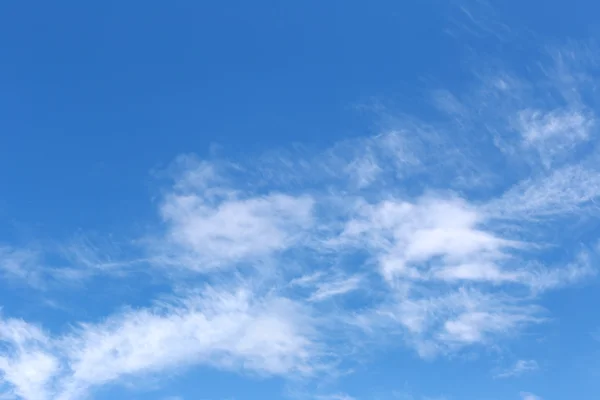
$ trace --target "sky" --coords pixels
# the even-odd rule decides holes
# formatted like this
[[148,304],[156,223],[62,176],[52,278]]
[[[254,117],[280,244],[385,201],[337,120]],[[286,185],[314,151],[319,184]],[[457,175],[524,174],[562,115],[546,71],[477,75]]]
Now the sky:
[[554,1],[413,0],[397,1],[120,1],[4,1],[0,11],[0,400],[255,400],[593,400],[600,394],[600,230],[600,128],[597,113],[600,97],[599,4],[590,0]]

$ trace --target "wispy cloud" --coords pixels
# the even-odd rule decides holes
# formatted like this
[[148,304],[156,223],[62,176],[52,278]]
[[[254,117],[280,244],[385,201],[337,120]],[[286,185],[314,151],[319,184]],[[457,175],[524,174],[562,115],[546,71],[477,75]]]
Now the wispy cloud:
[[0,247],[0,271],[6,278],[23,280],[33,285],[40,285],[39,266],[40,262],[38,252],[31,250],[16,249],[6,246]]
[[500,218],[532,219],[551,218],[558,218],[570,215],[592,212],[597,214],[599,209],[595,202],[600,194],[600,181],[595,165],[589,167],[583,163],[568,166],[554,170],[547,175],[537,178],[525,179],[504,193],[502,197],[492,200],[488,205],[491,214]]
[[4,381],[12,386],[11,393],[27,400],[61,399],[66,400],[82,398],[90,388],[138,375],[155,373],[192,364],[204,364],[227,370],[233,369],[268,375],[285,375],[289,373],[310,375],[318,366],[313,359],[318,356],[317,334],[310,316],[304,312],[301,306],[281,297],[271,296],[259,298],[247,287],[222,289],[207,287],[185,297],[163,301],[154,308],[126,311],[101,322],[82,324],[62,336],[53,336],[26,322],[9,319],[0,323],[0,340],[8,350],[0,359],[0,368]]
[[520,393],[522,400],[542,400],[542,398],[534,394],[526,392],[522,392]]
[[347,394],[343,393],[335,393],[337,394],[325,395],[317,396],[316,399],[319,400],[355,400],[355,398]]
[[533,360],[518,360],[515,364],[506,370],[502,371],[495,375],[496,378],[505,378],[516,377],[528,373],[533,372],[538,370],[539,368],[537,361]]
[[518,113],[517,127],[523,138],[524,145],[528,147],[533,147],[538,151],[543,162],[546,167],[550,167],[553,159],[571,151],[580,143],[588,140],[591,129],[594,123],[593,117],[587,115],[582,112],[571,110],[557,110],[548,112],[544,112],[537,110],[524,110]]
[[337,296],[343,295],[358,289],[362,279],[358,276],[353,276],[346,278],[320,283],[314,293],[309,297],[309,301],[322,301]]

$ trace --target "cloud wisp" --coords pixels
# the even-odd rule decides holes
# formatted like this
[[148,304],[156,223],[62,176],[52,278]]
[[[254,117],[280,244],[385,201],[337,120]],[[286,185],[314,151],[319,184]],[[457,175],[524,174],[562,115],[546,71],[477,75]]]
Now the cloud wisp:
[[517,377],[527,373],[530,373],[539,370],[539,364],[534,360],[519,360],[509,368],[495,375],[496,378],[508,378]]

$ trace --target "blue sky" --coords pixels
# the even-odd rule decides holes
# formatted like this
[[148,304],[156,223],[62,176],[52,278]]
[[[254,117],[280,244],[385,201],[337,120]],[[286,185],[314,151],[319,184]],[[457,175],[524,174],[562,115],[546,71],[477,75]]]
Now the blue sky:
[[414,1],[182,2],[4,2],[0,9],[0,118],[0,223],[0,399],[305,400],[530,400],[595,399],[600,391],[599,239],[600,163],[598,108],[600,75],[597,17],[600,7],[591,1]]

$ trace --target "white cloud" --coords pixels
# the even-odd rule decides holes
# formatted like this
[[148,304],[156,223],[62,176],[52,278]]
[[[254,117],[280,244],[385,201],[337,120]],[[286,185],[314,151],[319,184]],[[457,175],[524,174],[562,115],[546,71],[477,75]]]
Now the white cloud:
[[37,252],[30,250],[16,249],[6,246],[0,246],[0,273],[9,279],[17,279],[25,281],[35,286],[41,284],[40,279],[41,278],[39,268],[39,256]]
[[101,324],[84,326],[71,337],[65,339],[68,357],[73,371],[72,378],[75,385],[94,385],[116,380],[122,376],[156,371],[171,367],[195,363],[207,364],[226,369],[239,368],[266,374],[284,374],[294,371],[302,374],[311,373],[310,358],[314,350],[311,340],[305,334],[310,334],[310,326],[300,315],[294,304],[284,299],[270,299],[258,304],[252,298],[252,293],[243,290],[232,293],[209,290],[202,297],[186,299],[183,305],[167,306],[165,310],[141,310],[120,315]]
[[487,206],[487,211],[492,215],[499,218],[518,219],[528,219],[555,218],[588,210],[595,212],[599,211],[594,201],[600,196],[600,176],[596,168],[592,169],[580,164],[568,166],[552,171],[549,175],[522,181],[504,193],[502,197],[491,201]]
[[18,281],[19,284],[25,284],[36,289],[46,289],[53,284],[77,281],[83,277],[89,275],[89,271],[80,268],[49,265],[45,263],[43,251],[30,249],[17,249],[6,246],[0,246],[0,276],[8,281]]
[[375,158],[372,154],[367,153],[363,156],[352,161],[348,164],[347,169],[349,175],[355,178],[355,183],[358,188],[363,188],[372,184],[378,177],[382,173],[382,169]]
[[536,371],[540,368],[536,360],[518,360],[514,365],[507,369],[495,375],[495,377],[500,378],[506,378],[515,377],[531,372]]
[[418,291],[427,290],[422,288],[412,289],[408,297],[398,300],[396,304],[386,309],[387,315],[400,323],[406,330],[408,339],[422,356],[429,357],[459,349],[471,345],[480,345],[493,343],[498,337],[513,335],[527,325],[541,321],[540,308],[507,295],[491,295],[475,290],[455,289],[442,294],[422,296]]
[[543,163],[546,167],[550,167],[555,159],[571,151],[580,143],[588,140],[594,121],[592,117],[580,111],[572,110],[564,110],[560,109],[549,112],[527,109],[519,112],[518,117],[517,128],[520,132],[523,138],[524,146],[534,148],[539,154]]
[[64,259],[66,264],[72,266],[71,270],[76,269],[80,272],[89,274],[98,273],[107,273],[124,270],[131,267],[147,261],[143,259],[128,259],[121,256],[123,251],[117,243],[108,236],[101,239],[93,237],[86,236],[79,234],[68,242],[58,246],[56,251],[61,258]]
[[0,321],[0,343],[6,349],[0,357],[0,372],[2,376],[1,382],[9,383],[10,387],[8,394],[27,400],[42,400],[51,399],[49,395],[53,378],[60,370],[59,362],[48,350],[50,344],[45,333],[38,328],[21,320],[9,319]]
[[343,278],[335,280],[319,283],[315,291],[311,295],[308,300],[316,302],[325,300],[337,296],[343,295],[358,289],[361,282],[361,277],[357,276],[350,276],[352,277]]
[[522,400],[542,400],[542,398],[538,396],[531,393],[526,392],[522,392],[520,393]]
[[587,139],[592,122],[588,117],[584,116],[581,112],[557,110],[547,113],[537,110],[524,110],[519,113],[519,126],[525,144],[532,145],[552,139],[561,139],[569,143]]
[[289,284],[290,287],[294,287],[309,288],[310,294],[306,299],[311,302],[320,302],[335,297],[344,295],[352,292],[358,289],[363,279],[360,275],[347,276],[340,272],[327,274],[327,273],[320,271],[292,279]]
[[521,329],[544,320],[542,309],[531,302],[532,297],[517,295],[510,287],[523,286],[533,295],[539,292],[575,282],[595,273],[583,253],[573,264],[553,268],[531,264],[523,253],[534,251],[529,244],[503,237],[491,230],[492,224],[485,210],[454,197],[438,197],[422,198],[414,202],[388,199],[376,204],[362,204],[357,207],[355,216],[347,222],[338,241],[333,242],[342,248],[364,250],[372,257],[393,294],[393,300],[366,319],[361,314],[359,324],[385,324],[396,320],[405,330],[405,336],[421,355],[427,357],[473,345],[492,344],[498,337],[514,335]]
[[69,400],[82,398],[93,387],[140,375],[154,373],[193,364],[203,364],[226,370],[243,370],[265,375],[310,374],[319,366],[316,360],[318,348],[314,341],[316,335],[310,316],[305,314],[300,306],[284,298],[273,296],[259,298],[247,288],[241,287],[236,290],[228,290],[206,287],[202,292],[149,309],[132,310],[112,316],[104,322],[82,325],[63,336],[53,337],[24,321],[7,320],[0,323],[0,340],[12,349],[10,353],[0,358],[0,370],[12,393],[25,400],[39,400],[54,399]]
[[[442,277],[461,277],[461,272],[443,271],[444,268],[462,268],[465,273],[470,268],[464,265],[476,262],[485,268],[487,263],[502,257],[503,248],[518,246],[516,242],[500,238],[479,228],[478,225],[484,221],[475,209],[459,199],[424,198],[415,203],[403,201],[387,200],[375,205],[361,205],[357,211],[358,217],[348,222],[341,236],[343,242],[351,242],[355,245],[365,245],[375,251],[382,273],[386,279],[391,281],[396,278],[427,279],[432,275]],[[432,265],[428,262],[441,257],[440,266]],[[463,278],[469,279],[468,274],[462,273]]]
[[[225,199],[217,204],[210,204],[199,194],[177,194],[168,196],[161,209],[161,213],[169,227],[168,239],[176,248],[172,253],[183,253],[188,255],[194,264],[188,266],[199,270],[233,262],[245,261],[267,257],[274,253],[285,250],[303,238],[303,231],[312,224],[312,209],[314,202],[309,196],[296,197],[282,194],[274,194],[258,197],[239,199]],[[182,262],[182,258],[176,258],[174,262]]]

